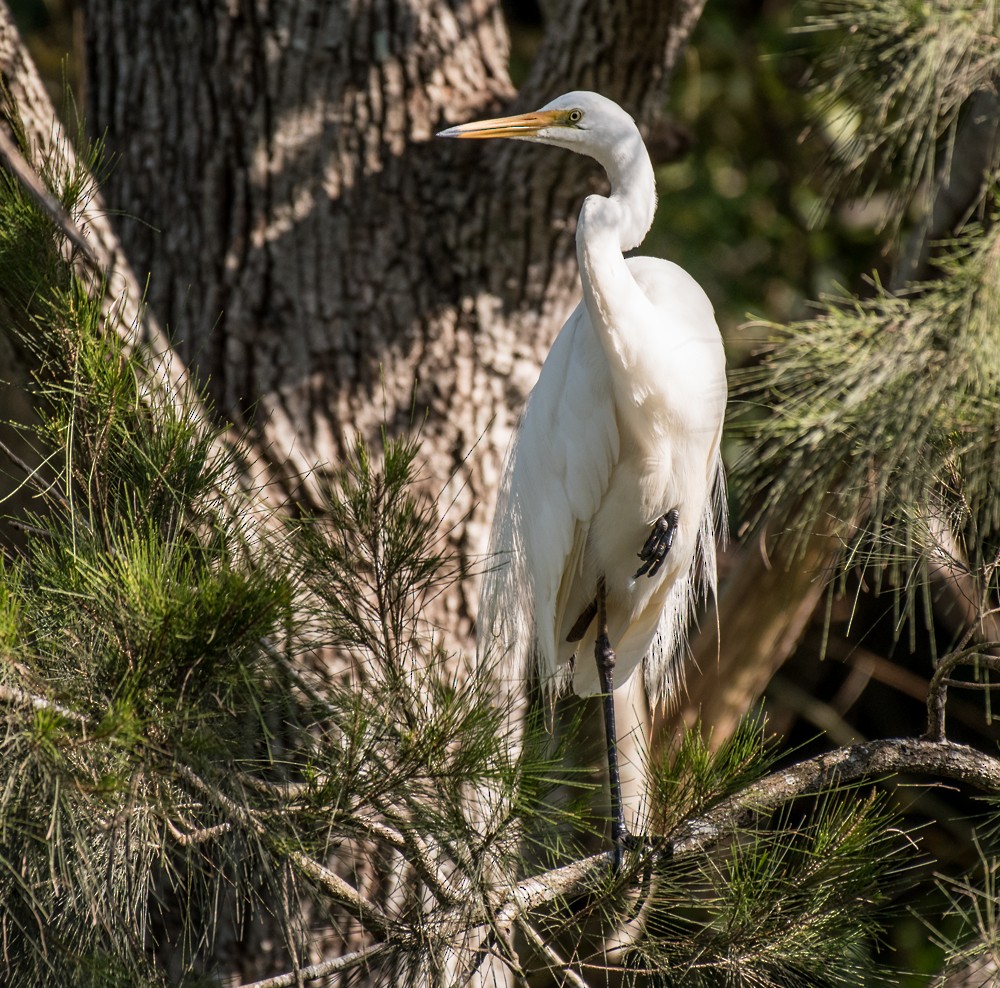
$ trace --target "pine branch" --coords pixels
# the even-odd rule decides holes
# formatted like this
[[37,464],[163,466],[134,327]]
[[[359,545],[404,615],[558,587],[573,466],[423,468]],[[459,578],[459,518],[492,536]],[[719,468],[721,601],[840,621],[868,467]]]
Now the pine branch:
[[[395,924],[379,909],[372,904],[347,882],[320,862],[302,852],[294,851],[289,854],[290,860],[299,871],[320,885],[329,896],[356,917],[367,932],[389,941],[394,939]],[[263,836],[264,830],[261,826],[260,832]]]
[[[367,836],[382,842],[405,855],[419,875],[441,904],[452,905],[461,899],[462,893],[455,888],[433,863],[430,852],[421,836],[403,820],[396,817],[387,807],[380,805],[378,810],[398,826],[392,826],[384,820],[377,820],[356,810],[339,816],[345,827],[355,827]],[[258,792],[276,799],[288,809],[288,801],[307,798],[318,784],[322,785],[329,781],[321,776],[312,783],[270,783],[244,772],[238,772],[237,777],[239,781]]]
[[48,189],[32,167],[21,153],[15,142],[4,128],[0,126],[0,158],[36,203],[74,246],[78,248],[90,264],[97,268],[98,260],[93,250],[72,218],[57,199]]
[[[362,896],[347,882],[320,862],[300,851],[293,851],[288,854],[289,861],[302,873],[321,886],[331,898],[355,916],[367,931],[387,940],[391,939],[395,924],[379,909]],[[238,822],[254,831],[259,837],[266,838],[268,834],[267,829],[253,812],[239,805],[188,767],[179,764],[175,769],[179,775],[208,797]]]
[[232,823],[227,821],[211,827],[194,830],[186,833],[179,830],[170,820],[166,820],[166,826],[172,837],[182,846],[192,846],[214,840],[223,835],[232,831],[233,827]]
[[1000,794],[1000,760],[971,747],[943,740],[904,738],[878,740],[836,749],[771,774],[682,828],[682,835],[673,837],[663,852],[675,856],[702,852],[756,816],[773,810],[790,799],[829,790],[864,778],[885,777],[900,773],[926,775],[961,781],[984,792]]
[[527,940],[541,953],[549,960],[553,972],[558,972],[561,976],[564,984],[569,985],[573,988],[587,988],[587,984],[552,945],[546,941],[533,924],[522,918],[517,924]]
[[[840,748],[769,774],[694,819],[683,822],[666,842],[652,844],[635,859],[639,874],[650,862],[682,859],[702,855],[795,798],[832,791],[861,779],[915,774],[958,780],[984,792],[1000,793],[1000,760],[970,747],[943,740],[905,738],[877,741]],[[602,852],[519,881],[498,906],[469,910],[468,903],[452,906],[436,915],[441,926],[461,935],[485,927],[495,930],[495,947],[505,932],[527,922],[528,915],[542,908],[593,890],[594,882],[607,881],[612,865],[612,852]],[[243,988],[277,988],[319,978],[349,968],[393,947],[387,917],[380,931],[378,918],[365,925],[384,941],[370,949],[261,982],[256,982]],[[295,867],[325,883],[327,869],[304,854],[295,855]],[[360,907],[356,893],[339,888],[327,890],[360,918],[363,911],[368,921],[373,918]],[[574,983],[565,961],[555,953],[542,952]]]
[[[383,822],[372,820],[354,812],[351,818],[356,821],[374,837],[385,841],[405,855],[420,877],[439,901],[445,905],[453,905],[462,900],[462,893],[453,887],[453,883],[441,873],[432,860],[430,852],[421,836],[411,827],[406,826],[406,820],[395,821],[399,829],[392,828]],[[385,806],[379,809],[392,819]]]
[[[939,155],[953,156],[960,114],[976,94],[993,90],[998,69],[996,38],[997,16],[995,4],[974,0],[916,4],[901,0],[816,0],[799,31],[821,33],[828,38],[817,59],[820,70],[812,86],[819,114],[837,134],[830,176],[850,188],[873,189],[878,172],[894,174],[886,218],[905,215],[905,206],[932,185]],[[998,145],[984,140],[989,157],[980,162],[988,168],[996,166]]]
[[363,965],[367,965],[373,960],[388,953],[392,948],[391,944],[383,942],[334,958],[313,964],[295,971],[251,983],[245,983],[236,988],[296,988],[305,982],[352,970]]
[[71,721],[83,730],[86,735],[88,723],[84,716],[66,707],[40,696],[34,695],[16,687],[0,684],[0,701],[11,705],[30,708],[34,710],[42,710],[57,714],[61,717]]
[[[874,741],[840,748],[772,773],[697,818],[685,822],[670,839],[647,852],[662,858],[677,858],[704,853],[762,814],[768,813],[797,797],[829,791],[860,779],[898,774],[919,774],[960,781],[987,793],[1000,793],[1000,760],[969,746],[939,740],[904,738]],[[520,881],[495,914],[498,925],[510,925],[521,915],[585,889],[595,879],[609,874],[614,854],[608,850]]]
[[931,208],[922,223],[918,223],[906,239],[895,262],[889,286],[898,291],[908,283],[926,278],[933,245],[955,235],[982,202],[988,190],[983,178],[990,173],[997,156],[998,137],[1000,133],[1000,96],[994,90],[982,90],[971,96],[965,118],[959,123],[952,147],[938,167]]

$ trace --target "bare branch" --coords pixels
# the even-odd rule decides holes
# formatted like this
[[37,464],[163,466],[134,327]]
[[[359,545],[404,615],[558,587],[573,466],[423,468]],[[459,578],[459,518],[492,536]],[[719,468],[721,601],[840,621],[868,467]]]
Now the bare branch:
[[[368,931],[382,938],[388,938],[394,925],[384,913],[367,900],[347,882],[321,863],[303,852],[294,851],[289,854],[289,860],[301,872],[323,887],[328,895],[354,915]],[[235,802],[188,767],[178,764],[175,768],[179,775],[193,785],[227,813],[262,837],[267,838],[267,830],[255,814]]]
[[393,925],[386,915],[367,900],[347,882],[331,870],[305,853],[295,851],[288,856],[298,870],[321,886],[333,899],[353,913],[366,930],[383,939],[391,937]]
[[302,983],[353,969],[366,964],[389,950],[389,943],[379,943],[347,954],[311,965],[293,972],[238,986],[238,988],[295,988]]
[[11,705],[52,712],[73,722],[78,726],[86,730],[88,722],[84,716],[66,707],[45,698],[31,694],[19,688],[0,684],[0,701]]
[[[840,748],[770,774],[694,820],[686,822],[672,838],[644,853],[666,858],[700,854],[728,838],[759,815],[770,812],[793,798],[829,790],[866,777],[883,777],[898,774],[918,774],[960,781],[985,792],[1000,793],[1000,760],[971,747],[940,740],[906,738],[881,740]],[[517,922],[536,946],[540,946],[523,917],[537,908],[579,892],[594,878],[607,875],[613,864],[610,850],[519,881],[504,901],[495,909],[492,917],[463,917],[456,906],[450,910],[459,920],[456,931],[490,924],[497,931],[509,930]],[[385,943],[288,974],[242,986],[246,988],[284,988],[356,966],[392,948],[390,943]],[[296,865],[325,883],[327,870],[304,855],[296,855]],[[561,969],[570,985],[578,982],[562,957],[542,944],[539,948]],[[351,901],[344,903],[357,914],[359,895],[348,886]]]
[[232,824],[228,821],[211,827],[184,832],[178,829],[168,818],[165,823],[172,837],[182,846],[191,846],[201,843],[207,842],[232,830]]
[[985,792],[1000,793],[1000,760],[974,748],[941,740],[905,738],[874,741],[837,749],[773,773],[717,806],[696,820],[687,822],[671,840],[667,851],[675,856],[702,852],[757,815],[771,811],[790,799],[823,791],[861,779],[905,773],[957,780]]
[[[763,813],[768,813],[795,797],[817,793],[864,778],[906,773],[958,780],[985,792],[1000,793],[1000,760],[971,747],[940,740],[910,738],[881,740],[840,748],[773,773],[695,819],[685,823],[673,837],[653,852],[669,858],[703,853]],[[612,854],[609,850],[521,881],[497,911],[497,923],[512,923],[522,914],[570,894],[611,867]]]
[[[389,811],[386,806],[378,806],[389,822],[374,819],[356,811],[346,812],[342,817],[345,824],[355,826],[369,836],[385,843],[406,856],[424,882],[442,904],[453,905],[459,901],[461,894],[440,872],[432,860],[430,852],[421,838],[403,819]],[[247,773],[239,772],[236,776],[242,783],[258,792],[284,802],[303,798],[315,789],[314,783],[271,783]]]
[[945,714],[948,685],[955,685],[950,678],[950,673],[959,665],[976,662],[994,670],[1000,670],[1000,656],[987,653],[1000,647],[1000,642],[984,642],[953,652],[940,660],[930,681],[927,699],[928,722],[925,737],[939,742],[945,739]]
[[[432,859],[430,851],[421,837],[400,815],[393,812],[380,800],[376,800],[380,810],[398,829],[390,831],[397,836],[401,843],[394,843],[395,847],[406,855],[420,877],[443,904],[454,905],[462,899],[462,892],[455,888],[454,882],[443,875]],[[386,838],[383,833],[377,833],[376,827],[385,832],[392,830],[387,825],[361,820],[362,825],[368,827],[374,835]],[[359,819],[356,814],[352,814],[352,819]]]
[[569,964],[551,944],[546,941],[534,926],[526,920],[522,919],[517,923],[527,940],[548,959],[553,969],[562,975],[564,984],[568,984],[574,988],[587,988],[587,984],[581,976],[569,966]]
[[59,201],[46,187],[5,129],[0,128],[0,158],[30,196],[60,230],[81,252],[90,263],[96,267],[98,263],[97,257],[72,218]]

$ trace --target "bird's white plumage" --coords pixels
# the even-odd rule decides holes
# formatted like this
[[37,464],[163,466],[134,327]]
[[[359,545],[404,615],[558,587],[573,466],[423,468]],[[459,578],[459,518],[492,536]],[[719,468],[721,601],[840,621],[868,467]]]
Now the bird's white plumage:
[[[479,624],[480,660],[501,663],[520,681],[533,661],[542,680],[553,687],[570,681],[578,694],[601,691],[593,656],[598,621],[579,621],[593,606],[601,578],[606,586],[608,634],[617,656],[617,683],[623,685],[644,658],[649,695],[661,698],[676,680],[691,609],[699,595],[715,588],[715,538],[723,518],[724,498],[719,444],[726,399],[724,354],[712,307],[701,287],[677,265],[663,260],[622,256],[646,235],[656,206],[652,167],[634,121],[615,104],[593,93],[569,93],[534,114],[451,129],[446,136],[504,136],[559,145],[595,157],[606,169],[612,184],[610,197],[589,196],[581,211],[576,240],[584,296],[555,341],[530,396],[507,458],[491,540],[493,565],[484,582]],[[655,576],[636,575],[641,550],[656,521],[673,508],[679,515],[672,549]]]
[[[659,331],[652,339],[636,342],[636,357],[649,386],[621,395],[583,302],[570,316],[546,359],[508,453],[491,542],[492,567],[484,582],[480,626],[480,654],[504,659],[504,666],[517,677],[533,657],[543,678],[556,687],[570,679],[577,694],[600,691],[592,657],[596,621],[577,644],[565,640],[575,621],[594,598],[598,576],[604,574],[608,593],[609,636],[615,648],[621,684],[645,656],[649,695],[662,696],[677,678],[677,666],[691,609],[700,594],[715,590],[715,538],[720,524],[722,480],[718,443],[726,390],[719,333],[706,332],[707,320],[715,327],[710,303],[696,282],[675,264],[651,258],[633,258],[627,263],[638,287],[650,300]],[[638,553],[656,520],[673,506],[679,511],[678,533],[662,570],[653,578],[634,576],[639,564]]]

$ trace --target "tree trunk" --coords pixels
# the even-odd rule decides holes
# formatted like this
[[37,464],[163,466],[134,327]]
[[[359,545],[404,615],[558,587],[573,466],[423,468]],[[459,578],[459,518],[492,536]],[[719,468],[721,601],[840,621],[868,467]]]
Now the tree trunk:
[[[453,547],[470,566],[484,547],[503,451],[539,364],[578,292],[572,229],[591,166],[560,151],[432,142],[441,127],[501,110],[514,94],[507,72],[507,34],[498,2],[324,3],[135,4],[125,0],[95,0],[86,7],[87,118],[117,159],[104,187],[128,255],[139,272],[152,272],[147,300],[190,364],[210,385],[221,415],[250,429],[275,498],[315,499],[315,479],[338,461],[354,433],[374,439],[384,418],[392,431],[423,421],[428,483],[451,511]],[[649,121],[663,98],[667,76],[701,7],[700,0],[623,6],[602,1],[564,3],[517,103],[535,106],[569,88],[600,88]],[[446,603],[442,622],[462,637],[475,614],[475,581],[467,581]]]
[[765,555],[765,533],[740,547],[721,587],[714,611],[702,621],[701,630],[692,643],[693,672],[686,695],[657,719],[657,743],[669,745],[682,731],[698,724],[714,750],[726,743],[745,714],[764,692],[774,675],[795,651],[827,587],[828,578],[842,543],[829,531],[818,531],[795,553],[778,544]]

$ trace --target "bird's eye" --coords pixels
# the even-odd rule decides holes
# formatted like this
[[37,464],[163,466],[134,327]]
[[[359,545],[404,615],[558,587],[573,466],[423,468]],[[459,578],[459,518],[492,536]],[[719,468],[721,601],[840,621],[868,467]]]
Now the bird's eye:
[[568,112],[567,118],[570,123],[574,124],[579,123],[583,116],[583,112],[578,109],[574,109]]

